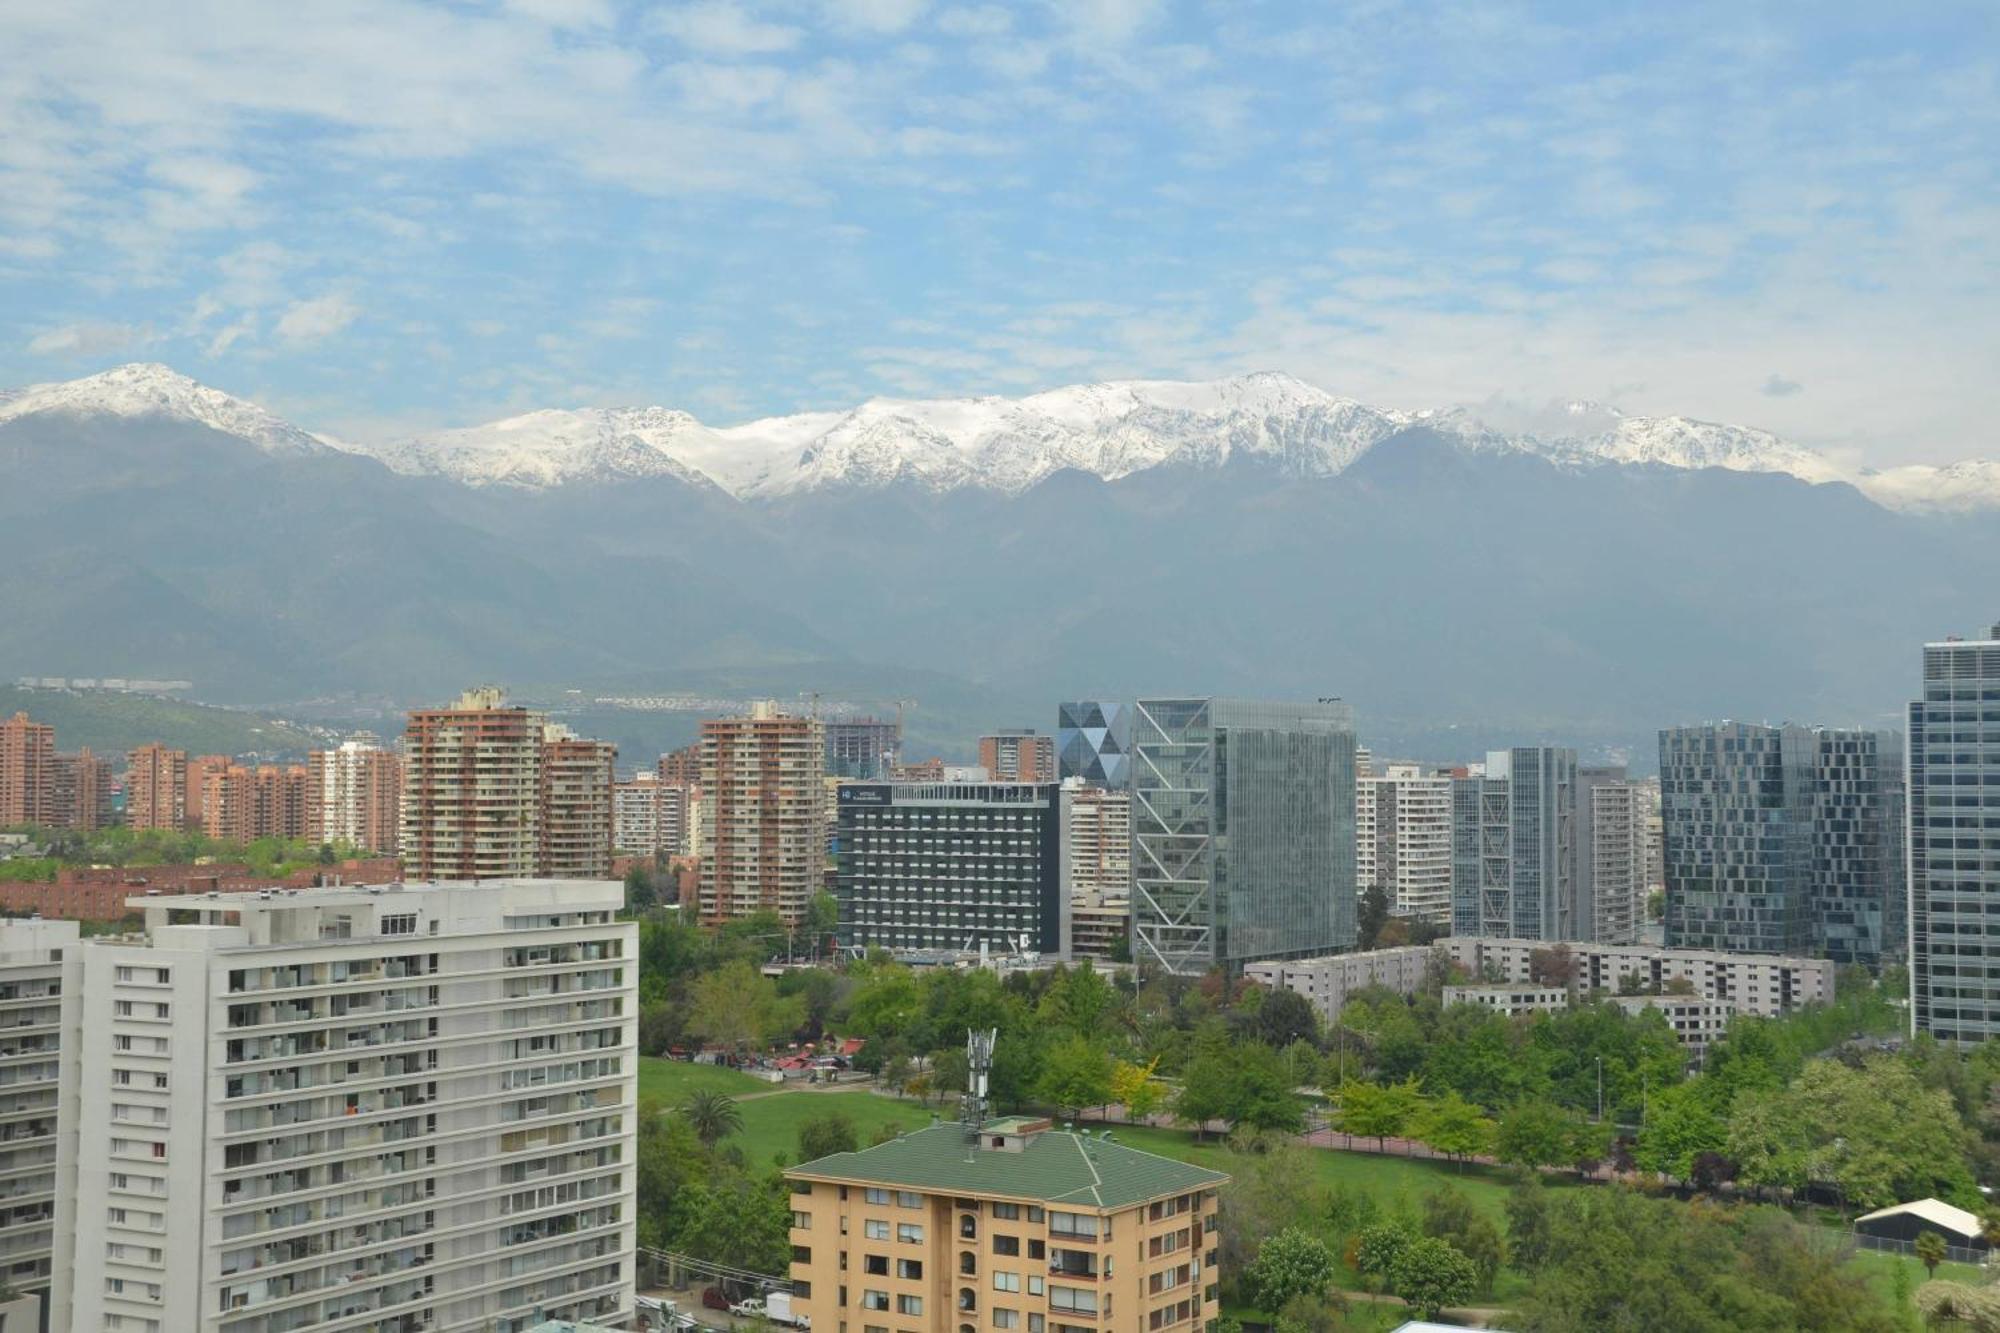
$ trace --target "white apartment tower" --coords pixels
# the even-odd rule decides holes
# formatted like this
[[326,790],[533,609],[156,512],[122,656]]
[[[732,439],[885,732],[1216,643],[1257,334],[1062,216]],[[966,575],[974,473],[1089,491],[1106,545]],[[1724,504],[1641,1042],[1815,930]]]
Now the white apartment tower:
[[46,1291],[50,1280],[53,1226],[56,1207],[60,1057],[65,997],[62,975],[64,954],[75,949],[80,929],[75,921],[0,921],[0,1277],[18,1291]]
[[1075,778],[1066,780],[1066,831],[1069,878],[1068,891],[1073,902],[1098,907],[1109,901],[1129,902],[1132,882],[1131,857],[1131,814],[1129,793],[1090,786]]
[[77,998],[63,1051],[52,1328],[133,1333],[517,1332],[551,1318],[618,1322],[633,1310],[636,926],[615,921],[623,888],[613,881],[503,881],[131,899],[146,915],[146,936],[97,939],[63,952],[63,988]]
[[1391,914],[1442,924],[1450,922],[1452,885],[1452,778],[1425,775],[1417,765],[1389,764],[1381,775],[1357,776],[1357,894],[1378,883],[1386,895]]
[[619,850],[630,854],[676,856],[692,854],[693,841],[690,836],[690,817],[692,789],[688,784],[661,780],[655,772],[646,771],[617,784],[613,794],[614,846]]

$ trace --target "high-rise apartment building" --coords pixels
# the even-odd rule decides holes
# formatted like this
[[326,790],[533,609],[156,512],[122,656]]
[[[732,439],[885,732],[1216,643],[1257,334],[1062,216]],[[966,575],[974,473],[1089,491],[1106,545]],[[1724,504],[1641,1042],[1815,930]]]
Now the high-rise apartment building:
[[228,764],[221,767],[203,766],[201,803],[202,831],[211,838],[243,844],[261,838],[301,839],[307,836],[310,803],[308,770],[302,766]]
[[613,796],[613,843],[618,850],[640,856],[676,856],[692,854],[690,827],[691,799],[694,789],[687,784],[661,781],[654,772],[640,772],[633,779],[617,783]]
[[54,804],[55,735],[53,726],[36,723],[23,711],[0,723],[0,824],[51,824]]
[[1338,701],[1298,704],[1197,697],[1141,699],[1134,710],[1132,784],[1134,957],[1186,975],[1219,966],[1233,971],[1259,959],[1315,956],[1352,948],[1356,939],[1354,726],[1352,708]]
[[1004,730],[979,739],[979,766],[984,768],[990,781],[1001,782],[1049,783],[1058,781],[1054,736],[1039,735],[1032,729]]
[[1907,942],[1907,869],[1905,847],[1904,735],[1894,730],[1824,729],[1817,731],[1812,802],[1811,925],[1814,951],[1838,963],[1875,967],[1904,955]]
[[1575,919],[1577,762],[1574,749],[1529,745],[1488,753],[1482,774],[1452,779],[1452,926],[1455,934],[1551,941],[1579,939],[1580,923]]
[[899,950],[980,950],[1003,956],[1017,949],[1051,958],[1068,958],[1070,901],[1063,864],[1063,837],[1068,791],[1056,784],[981,783],[903,784],[848,782],[838,786],[838,855],[835,893],[839,904],[839,935],[842,946]]
[[198,832],[204,829],[206,824],[203,803],[210,773],[230,767],[234,761],[230,757],[221,755],[200,755],[189,757],[185,768],[186,784],[183,805],[183,826],[186,830]]
[[1068,867],[1068,892],[1073,900],[1095,906],[1109,900],[1129,900],[1132,883],[1131,840],[1131,799],[1129,793],[1089,785],[1078,779],[1066,779],[1063,784],[1067,800],[1066,858]]
[[825,861],[823,818],[824,737],[819,720],[782,713],[772,702],[759,702],[748,716],[702,722],[702,856],[699,901],[702,918],[716,923],[770,909],[791,925],[801,920],[822,883]]
[[129,752],[126,788],[126,824],[133,829],[183,830],[187,825],[185,816],[188,757],[186,751],[151,743]]
[[400,846],[403,779],[401,760],[394,752],[379,745],[373,736],[351,738],[332,750],[310,752],[307,767],[306,838],[317,843],[345,843],[369,852],[394,854]]
[[657,776],[664,782],[698,786],[702,779],[702,744],[698,741],[692,744],[662,755],[657,764]]
[[613,842],[613,790],[615,786],[616,747],[608,742],[579,739],[565,727],[545,727],[541,758],[542,850],[537,873],[554,878],[586,879],[609,876]]
[[1908,773],[1909,958],[1912,1032],[1933,1034],[1939,1041],[1972,1044],[2000,1035],[2000,942],[1989,934],[1989,923],[2000,910],[2000,717],[2000,624],[1983,639],[1930,642],[1923,647],[1921,697],[1909,704]]
[[1647,886],[1648,827],[1653,811],[1646,787],[1625,778],[1621,767],[1612,778],[1608,769],[1579,769],[1579,872],[1578,913],[1579,937],[1603,944],[1635,944],[1644,921]]
[[828,776],[866,780],[885,779],[901,759],[901,727],[899,721],[869,718],[829,719],[823,722],[826,742],[826,772]]
[[1129,786],[1133,710],[1129,704],[1100,701],[1082,701],[1059,704],[1056,740],[1060,780],[1079,779],[1094,786],[1121,791]]
[[95,756],[88,747],[83,747],[76,754],[55,754],[51,771],[49,822],[57,826],[83,832],[90,832],[111,826],[114,815],[111,761]]
[[146,914],[146,939],[106,938],[63,950],[61,985],[76,1007],[62,1059],[51,1328],[147,1333],[352,1333],[400,1330],[518,1333],[551,1318],[620,1322],[632,1315],[635,1225],[636,927],[614,920],[623,895],[616,882],[533,881],[131,899]]
[[1382,775],[1357,776],[1356,844],[1357,848],[1357,894],[1365,894],[1372,886],[1381,888],[1392,914],[1440,924],[1450,923],[1452,906],[1452,778],[1425,773],[1416,765],[1390,764]]
[[0,1027],[6,1034],[5,1082],[0,1082],[0,1278],[16,1291],[46,1292],[50,1282],[57,1189],[61,1055],[66,998],[62,978],[64,954],[76,947],[80,929],[75,921],[0,920]]
[[402,855],[406,873],[412,880],[517,878],[537,875],[542,856],[543,810],[541,779],[544,715],[521,706],[507,706],[502,690],[485,687],[466,692],[451,708],[416,710],[409,715],[404,744],[405,787],[402,803]]

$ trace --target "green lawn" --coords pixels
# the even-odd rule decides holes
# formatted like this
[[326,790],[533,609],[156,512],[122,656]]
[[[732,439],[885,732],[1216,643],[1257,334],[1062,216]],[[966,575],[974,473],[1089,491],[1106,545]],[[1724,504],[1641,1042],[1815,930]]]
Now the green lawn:
[[791,1091],[780,1095],[739,1102],[744,1128],[727,1142],[739,1146],[752,1166],[767,1164],[780,1152],[790,1161],[798,1159],[797,1134],[799,1125],[810,1118],[835,1111],[845,1114],[855,1125],[860,1144],[865,1148],[884,1125],[912,1129],[930,1125],[934,1111],[913,1100],[900,1100],[866,1091],[826,1092]]
[[[1849,1262],[1850,1266],[1865,1272],[1871,1285],[1886,1297],[1892,1296],[1894,1288],[1894,1270],[1899,1263],[1908,1271],[1910,1290],[1914,1291],[1929,1279],[1921,1261],[1911,1255],[1898,1255],[1872,1250],[1857,1250]],[[1981,1285],[1986,1283],[1986,1273],[1979,1266],[1945,1261],[1939,1265],[1935,1275],[1938,1279]]]
[[700,1090],[716,1091],[736,1098],[752,1093],[775,1091],[779,1087],[730,1068],[654,1057],[641,1057],[639,1061],[639,1095],[642,1100],[653,1099],[667,1105],[677,1103],[693,1092]]

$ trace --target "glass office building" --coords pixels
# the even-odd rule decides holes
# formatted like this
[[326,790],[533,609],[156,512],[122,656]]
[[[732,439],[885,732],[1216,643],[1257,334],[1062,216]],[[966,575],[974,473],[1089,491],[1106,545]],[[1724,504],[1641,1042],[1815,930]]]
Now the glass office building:
[[1517,747],[1487,754],[1483,774],[1453,780],[1453,932],[1462,935],[1555,941],[1581,938],[1575,918],[1577,867],[1577,761],[1574,749],[1551,747]]
[[2000,914],[2000,624],[1983,640],[1934,642],[1924,646],[1922,698],[1909,706],[1908,793],[1909,952],[1913,1033],[1929,1032],[1942,1041],[1976,1044],[2000,1033],[2000,937],[1990,933]]
[[1813,797],[1811,924],[1814,951],[1838,963],[1876,968],[1903,955],[1906,941],[1906,880],[1903,735],[1895,730],[1826,729],[1817,732]]
[[1817,750],[1815,733],[1803,727],[1724,723],[1661,730],[1659,739],[1666,904],[1665,942],[1668,947],[1779,954],[1806,954],[1811,942],[1813,795]]
[[1076,777],[1094,786],[1123,791],[1129,784],[1133,710],[1130,705],[1114,702],[1084,701],[1060,704],[1057,730],[1058,778],[1064,780]]
[[1134,955],[1174,972],[1195,975],[1218,965],[1235,971],[1251,961],[1316,956],[1353,948],[1355,941],[1355,738],[1352,708],[1338,701],[1298,704],[1208,698],[1140,699],[1133,712],[1132,788]]

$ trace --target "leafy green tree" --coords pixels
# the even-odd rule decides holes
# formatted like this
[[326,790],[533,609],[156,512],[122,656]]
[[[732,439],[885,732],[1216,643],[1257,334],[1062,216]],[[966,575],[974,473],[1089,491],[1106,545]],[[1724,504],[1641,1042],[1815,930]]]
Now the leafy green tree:
[[1496,1155],[1501,1162],[1532,1169],[1569,1164],[1575,1160],[1573,1149],[1579,1122],[1573,1114],[1546,1102],[1530,1101],[1515,1105],[1500,1117],[1496,1135]]
[[1525,1179],[1510,1192],[1505,1204],[1508,1246],[1514,1265],[1522,1271],[1531,1275],[1539,1271],[1551,1257],[1553,1222],[1549,1197],[1539,1178],[1531,1176]]
[[692,1093],[680,1106],[681,1114],[703,1144],[711,1146],[740,1130],[742,1126],[742,1114],[735,1101],[726,1094],[703,1088]]
[[1118,1000],[1117,993],[1089,959],[1074,967],[1059,969],[1039,1008],[1044,1021],[1071,1033],[1090,1036],[1101,1033]]
[[1481,1113],[1480,1109],[1454,1091],[1424,1106],[1411,1132],[1433,1149],[1459,1161],[1462,1166],[1466,1159],[1489,1151],[1493,1145],[1496,1128],[1495,1122]]
[[1414,1127],[1423,1099],[1416,1080],[1412,1078],[1396,1084],[1385,1085],[1357,1082],[1346,1083],[1339,1089],[1337,1119],[1344,1133],[1377,1139],[1378,1149],[1386,1147],[1386,1137],[1404,1135]]
[[1668,1089],[1651,1099],[1634,1148],[1634,1162],[1643,1170],[1686,1181],[1693,1178],[1696,1160],[1704,1154],[1724,1152],[1728,1138],[1727,1120],[1717,1109],[1721,1091],[1717,1085],[1703,1078]]
[[1131,1120],[1141,1122],[1146,1120],[1160,1107],[1165,1095],[1164,1086],[1153,1076],[1159,1062],[1157,1056],[1143,1065],[1120,1060],[1114,1064],[1111,1077],[1111,1099],[1124,1107]]
[[635,915],[644,913],[656,905],[657,899],[651,872],[644,865],[634,864],[625,876],[625,911]]
[[1218,1213],[1219,1222],[1218,1267],[1224,1273],[1239,1274],[1247,1271],[1267,1239],[1288,1228],[1312,1229],[1325,1212],[1316,1180],[1312,1150],[1293,1142],[1280,1142],[1261,1152],[1233,1152],[1226,1167],[1232,1179],[1221,1191]]
[[1347,1304],[1337,1291],[1330,1290],[1316,1295],[1296,1296],[1277,1312],[1273,1333],[1340,1333],[1350,1327],[1345,1317]]
[[1464,1305],[1474,1297],[1478,1288],[1478,1273],[1474,1263],[1447,1241],[1429,1236],[1413,1238],[1399,1250],[1390,1273],[1391,1284],[1395,1292],[1427,1320],[1434,1320],[1447,1307]]
[[1423,1204],[1422,1227],[1425,1234],[1448,1242],[1472,1263],[1477,1275],[1476,1291],[1484,1293],[1491,1291],[1499,1270],[1506,1261],[1506,1245],[1500,1229],[1488,1215],[1475,1207],[1462,1190],[1447,1186],[1427,1194]]
[[1925,1265],[1928,1275],[1934,1276],[1937,1268],[1947,1256],[1948,1249],[1946,1240],[1939,1232],[1926,1229],[1915,1240],[1913,1250],[1917,1258]]
[[1393,1219],[1366,1227],[1359,1233],[1355,1243],[1355,1262],[1359,1273],[1375,1279],[1386,1289],[1392,1281],[1396,1264],[1403,1250],[1417,1238],[1417,1234],[1406,1220]]
[[1037,1087],[1039,1097],[1074,1116],[1087,1107],[1100,1107],[1112,1101],[1112,1059],[1101,1047],[1082,1035],[1071,1035],[1053,1046],[1048,1052]]
[[712,1262],[761,1272],[783,1272],[790,1265],[790,1194],[784,1178],[775,1175],[764,1181],[754,1181],[734,1169],[715,1173],[694,1190],[687,1222],[678,1242],[687,1253]]
[[1317,1037],[1319,1025],[1317,1015],[1307,997],[1287,988],[1278,988],[1263,992],[1253,1020],[1252,1033],[1258,1040],[1275,1049],[1281,1049],[1299,1041],[1310,1041]]
[[846,1115],[838,1111],[829,1111],[807,1118],[798,1127],[799,1162],[808,1162],[838,1153],[855,1152],[859,1147],[859,1138],[854,1122]]
[[1389,919],[1390,903],[1386,890],[1378,883],[1371,883],[1361,894],[1357,919],[1358,948],[1363,951],[1376,949],[1383,928]]
[[1226,1118],[1230,1104],[1231,1069],[1225,1056],[1205,1055],[1196,1058],[1183,1070],[1180,1089],[1174,1098],[1173,1111],[1176,1120],[1195,1129],[1197,1138],[1204,1137],[1209,1122]]
[[717,1043],[734,1048],[767,1043],[796,1030],[803,1023],[805,1006],[801,999],[780,997],[771,979],[764,976],[752,964],[738,960],[697,978],[692,986],[688,1027],[693,1031]]
[[[873,1039],[902,1033],[911,1026],[923,1007],[923,998],[916,980],[908,968],[892,963],[859,963],[851,968],[857,984],[848,999],[844,1030],[851,1034]],[[964,1042],[965,1034],[961,1030],[951,1039],[954,1044]]]
[[1304,1110],[1284,1061],[1277,1051],[1261,1044],[1250,1046],[1240,1051],[1229,1072],[1225,1087],[1224,1114],[1234,1127],[1263,1131],[1297,1132],[1304,1125]]
[[1264,1240],[1246,1276],[1260,1303],[1267,1309],[1279,1310],[1298,1296],[1320,1297],[1335,1284],[1338,1267],[1336,1257],[1323,1241],[1303,1228],[1289,1227]]

